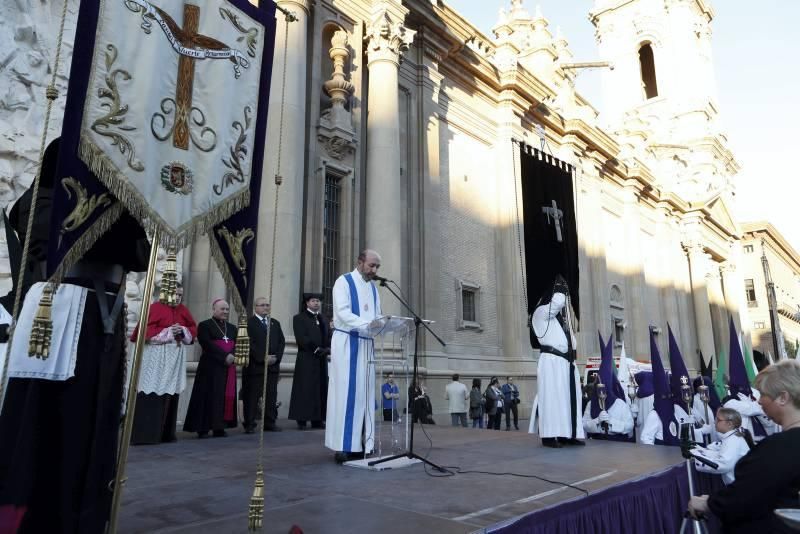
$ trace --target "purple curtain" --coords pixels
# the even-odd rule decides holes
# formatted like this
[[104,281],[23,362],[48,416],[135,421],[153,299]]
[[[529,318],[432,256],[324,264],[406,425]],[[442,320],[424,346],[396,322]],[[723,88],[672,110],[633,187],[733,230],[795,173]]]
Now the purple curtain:
[[[536,534],[597,534],[622,533],[674,534],[679,531],[689,498],[689,493],[685,464],[681,463],[669,469],[580,498],[574,499],[524,516],[510,523],[488,528],[486,532],[509,534],[513,533]],[[695,478],[698,492],[706,493],[721,483],[703,475]],[[710,532],[718,532],[718,524],[711,520],[708,525]]]

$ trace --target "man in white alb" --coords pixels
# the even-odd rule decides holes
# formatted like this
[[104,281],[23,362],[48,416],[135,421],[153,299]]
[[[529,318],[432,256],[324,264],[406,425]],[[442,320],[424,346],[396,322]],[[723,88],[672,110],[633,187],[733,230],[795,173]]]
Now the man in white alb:
[[375,370],[368,363],[373,351],[372,341],[358,334],[358,329],[366,326],[381,315],[380,300],[376,286],[372,281],[381,264],[381,257],[376,251],[368,249],[359,254],[356,269],[339,277],[333,286],[333,316],[334,330],[332,335],[325,440],[325,446],[336,452],[335,460],[339,463],[362,456],[373,450],[375,423]]

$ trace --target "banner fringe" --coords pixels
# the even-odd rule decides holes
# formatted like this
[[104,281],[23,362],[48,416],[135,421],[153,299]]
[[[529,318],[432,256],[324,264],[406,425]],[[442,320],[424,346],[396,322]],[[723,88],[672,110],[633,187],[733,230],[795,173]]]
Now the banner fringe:
[[105,210],[91,226],[81,234],[81,237],[71,246],[69,250],[64,256],[53,274],[48,281],[56,285],[60,284],[63,278],[73,265],[79,261],[111,227],[118,221],[122,214],[124,209],[123,205],[118,200],[112,206]]
[[231,296],[232,304],[238,315],[242,315],[246,313],[246,309],[244,303],[225,259],[224,254],[212,232],[209,232],[209,241],[211,254],[217,266],[226,285],[231,291]]
[[138,220],[148,234],[153,235],[158,228],[160,237],[158,244],[165,248],[183,249],[196,240],[198,236],[211,231],[213,227],[250,205],[250,188],[248,187],[233,195],[202,215],[194,218],[176,231],[167,226],[165,222],[140,193],[131,186],[126,175],[120,171],[113,162],[89,137],[88,133],[81,133],[78,155],[91,171],[127,209],[132,216]]

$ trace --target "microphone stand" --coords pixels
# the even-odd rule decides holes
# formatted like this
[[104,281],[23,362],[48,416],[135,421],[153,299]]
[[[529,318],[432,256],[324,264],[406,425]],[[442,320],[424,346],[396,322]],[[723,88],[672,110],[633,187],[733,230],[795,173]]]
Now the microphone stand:
[[[412,383],[418,385],[418,348],[420,335],[420,326],[422,326],[444,347],[446,344],[414,311],[406,301],[402,298],[387,284],[388,280],[380,280],[380,286],[386,288],[403,306],[411,315],[414,319],[415,331],[415,339],[414,346]],[[414,436],[413,411],[413,404],[411,408],[412,413],[406,416],[411,415],[412,419],[411,429],[409,439],[409,447],[408,451],[377,460],[368,462],[368,466],[372,466],[397,459],[401,458],[416,459],[434,468],[440,472],[448,472],[444,468],[422,457],[414,452]]]

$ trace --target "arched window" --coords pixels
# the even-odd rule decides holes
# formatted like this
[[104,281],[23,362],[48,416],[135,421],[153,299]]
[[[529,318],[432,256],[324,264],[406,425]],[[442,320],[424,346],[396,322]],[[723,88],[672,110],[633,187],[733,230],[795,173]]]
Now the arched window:
[[650,43],[644,43],[639,50],[639,55],[642,85],[646,99],[654,98],[658,96],[657,82],[654,57],[652,46]]
[[624,340],[625,321],[624,314],[624,303],[622,291],[618,285],[612,284],[610,288],[610,305],[611,317],[614,328],[614,347],[621,347]]

